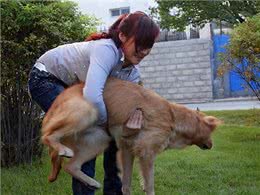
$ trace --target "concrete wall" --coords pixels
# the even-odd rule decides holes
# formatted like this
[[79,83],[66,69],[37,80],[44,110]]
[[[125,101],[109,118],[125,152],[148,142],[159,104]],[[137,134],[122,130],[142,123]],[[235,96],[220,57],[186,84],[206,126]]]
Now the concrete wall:
[[212,41],[205,39],[193,39],[191,40],[174,41],[164,42],[159,42],[155,44],[150,54],[141,62],[140,67],[142,77],[145,87],[150,88],[169,100],[181,103],[188,102],[202,102],[211,101],[213,97],[212,72],[211,63]]

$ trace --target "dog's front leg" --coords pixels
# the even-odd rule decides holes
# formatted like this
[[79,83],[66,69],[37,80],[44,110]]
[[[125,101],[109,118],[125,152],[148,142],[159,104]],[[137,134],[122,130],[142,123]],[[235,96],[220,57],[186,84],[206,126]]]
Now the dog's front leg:
[[128,149],[123,146],[121,149],[122,166],[123,170],[122,181],[122,189],[123,195],[130,195],[131,193],[131,185],[132,171],[133,167],[134,157]]
[[154,156],[146,156],[144,157],[140,157],[139,159],[140,167],[142,175],[144,182],[144,190],[147,195],[153,195],[155,194],[154,189]]

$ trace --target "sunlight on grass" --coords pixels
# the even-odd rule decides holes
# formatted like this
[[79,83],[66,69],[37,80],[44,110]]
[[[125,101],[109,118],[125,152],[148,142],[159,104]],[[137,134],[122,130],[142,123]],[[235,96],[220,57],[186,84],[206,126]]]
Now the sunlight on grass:
[[[218,128],[213,136],[214,146],[212,150],[207,151],[203,151],[194,146],[183,150],[169,150],[159,155],[156,160],[155,169],[155,190],[157,195],[188,194],[217,194],[242,194],[260,194],[260,110],[254,109],[255,110],[237,111],[224,111],[208,112],[206,113],[218,117],[226,122]],[[50,168],[49,158],[47,157],[46,153],[41,161],[35,162],[32,166],[26,165],[7,169],[3,168],[1,173],[2,185],[2,194],[42,194],[46,195],[67,194],[71,194],[71,177],[62,170],[57,181],[53,183],[48,183],[47,178]],[[138,163],[136,161],[133,179],[133,183],[132,190],[134,195],[143,194],[139,184]],[[101,182],[103,178],[102,155],[97,159],[96,172],[96,179]],[[96,194],[101,195],[103,191],[99,190]]]

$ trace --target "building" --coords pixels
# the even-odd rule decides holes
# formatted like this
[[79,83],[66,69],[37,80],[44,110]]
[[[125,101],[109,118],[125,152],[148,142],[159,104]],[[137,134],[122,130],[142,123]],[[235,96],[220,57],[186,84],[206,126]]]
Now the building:
[[82,13],[87,14],[94,15],[94,16],[102,21],[102,23],[98,28],[99,31],[103,31],[107,30],[110,25],[117,19],[119,15],[126,13],[138,11],[142,11],[146,13],[148,13],[150,7],[155,5],[155,1],[153,0],[72,0],[77,3],[78,3],[80,9]]
[[[219,78],[216,73],[219,62],[217,57],[218,53],[217,48],[223,47],[217,40],[216,34],[218,34],[218,30],[210,24],[206,24],[203,29],[194,29],[187,27],[185,32],[167,31],[162,29],[160,35],[159,43],[156,43],[150,55],[143,60],[140,68],[145,86],[152,89],[169,100],[180,102],[196,102],[211,101],[214,99],[230,97],[246,96],[251,94],[244,91],[240,86],[242,82],[238,82],[239,78],[235,77],[228,72],[224,78]],[[149,14],[149,7],[156,6],[155,2],[151,0],[73,0],[77,2],[82,13],[93,15],[98,18],[103,22],[98,28],[99,31],[106,31],[111,24],[117,19],[119,15],[136,11],[143,11]]]

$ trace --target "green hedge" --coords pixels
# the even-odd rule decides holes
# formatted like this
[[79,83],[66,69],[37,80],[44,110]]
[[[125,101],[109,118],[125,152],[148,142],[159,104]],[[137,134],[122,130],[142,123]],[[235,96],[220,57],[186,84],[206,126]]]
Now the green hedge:
[[1,162],[2,166],[9,166],[26,162],[31,162],[34,156],[40,156],[42,151],[39,141],[40,133],[40,116],[41,112],[29,98],[27,90],[27,86],[28,74],[36,59],[48,50],[62,44],[73,42],[82,41],[91,33],[96,31],[96,27],[99,23],[97,19],[83,14],[78,11],[77,4],[69,1],[43,1],[7,0],[5,1],[1,0],[1,91],[2,89],[1,98]]

